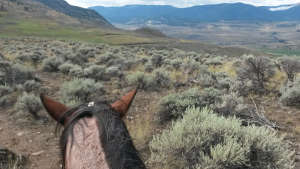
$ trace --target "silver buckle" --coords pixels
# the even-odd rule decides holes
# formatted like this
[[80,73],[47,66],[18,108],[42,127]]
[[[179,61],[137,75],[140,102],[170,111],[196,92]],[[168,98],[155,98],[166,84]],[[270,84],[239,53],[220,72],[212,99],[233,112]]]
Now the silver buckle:
[[94,106],[94,102],[89,102],[88,105],[88,107],[90,107]]

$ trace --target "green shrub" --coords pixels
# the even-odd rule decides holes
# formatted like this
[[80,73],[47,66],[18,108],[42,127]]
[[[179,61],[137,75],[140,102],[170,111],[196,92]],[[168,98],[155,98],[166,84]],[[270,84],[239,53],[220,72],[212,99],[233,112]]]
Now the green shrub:
[[35,52],[30,54],[18,55],[16,58],[16,59],[24,62],[31,62],[36,65],[37,64],[41,62],[45,57],[42,53],[38,52]]
[[169,73],[167,72],[163,69],[157,69],[152,72],[153,80],[153,85],[152,87],[157,90],[160,90],[162,88],[170,88],[172,84]]
[[186,110],[182,119],[172,123],[170,129],[166,129],[160,134],[155,135],[150,143],[151,157],[149,161],[152,165],[162,168],[207,169],[258,169],[267,168],[272,169],[276,168],[285,169],[290,169],[294,168],[294,151],[292,151],[290,145],[283,140],[275,131],[264,127],[257,127],[253,126],[245,127],[241,127],[241,121],[233,117],[229,118],[222,117],[215,114],[207,108],[203,109],[192,107]]
[[280,102],[284,105],[287,106],[291,106],[300,107],[300,78],[298,78],[293,82],[289,82],[287,85],[287,86],[282,87],[281,92]]
[[179,69],[181,66],[183,62],[183,60],[178,58],[176,59],[172,59],[170,62],[171,66],[172,65],[174,69]]
[[13,105],[15,101],[15,98],[10,95],[5,95],[1,97],[0,98],[0,107],[7,107]]
[[182,114],[185,110],[187,108],[191,106],[202,107],[210,106],[210,107],[215,109],[214,104],[218,102],[223,93],[221,91],[214,88],[207,88],[201,91],[197,88],[193,88],[181,93],[171,94],[164,97],[160,100],[159,105],[159,109],[158,113],[160,119],[159,120],[161,123],[170,121],[170,120],[179,118],[183,116],[183,114]]
[[83,65],[83,64],[88,62],[88,59],[89,57],[80,53],[75,54],[71,53],[66,53],[68,54],[65,54],[64,58],[65,60],[77,65]]
[[241,119],[243,125],[247,126],[249,125],[264,126],[268,126],[273,128],[277,125],[267,119],[266,117],[261,114],[260,110],[258,110],[252,105],[247,104],[244,100],[242,96],[241,98],[237,93],[229,93],[220,97],[220,102],[216,103],[214,108],[213,109],[214,111],[220,115],[226,116],[227,117],[231,116],[235,116]]
[[285,72],[287,76],[289,81],[293,82],[295,79],[298,72],[299,74],[300,70],[300,62],[298,57],[285,56],[285,57],[280,58],[279,61],[279,65],[278,65],[283,71],[284,72]]
[[10,87],[6,85],[0,85],[0,97],[2,97],[9,94],[13,92],[13,89]]
[[23,88],[24,86],[24,90],[29,93],[30,92],[34,92],[32,91],[38,92],[41,86],[41,85],[40,83],[35,81],[36,80],[29,80],[25,82]]
[[141,88],[139,89],[146,90],[150,90],[148,89],[152,86],[153,78],[152,76],[143,72],[141,72],[137,71],[132,74],[130,74],[126,77],[129,84],[132,85],[138,86]]
[[74,66],[76,67],[71,68],[69,72],[69,74],[70,76],[80,78],[84,76],[84,70],[79,66]]
[[77,69],[82,68],[78,65],[75,65],[71,63],[65,63],[61,65],[60,64],[59,69],[60,71],[65,74],[69,74],[71,69]]
[[212,65],[217,66],[218,65],[222,65],[223,61],[223,58],[219,56],[215,57],[208,58],[205,60],[205,64],[208,65]]
[[104,66],[95,65],[91,65],[90,67],[84,69],[84,75],[86,78],[90,78],[95,80],[97,81],[106,79],[106,73],[105,75],[106,69]]
[[16,110],[20,112],[21,111],[25,111],[30,113],[35,119],[39,119],[38,112],[42,109],[42,105],[40,101],[40,98],[32,94],[24,93],[23,94],[23,95],[19,97],[15,106]]
[[108,52],[106,53],[105,53],[96,57],[97,64],[104,64],[108,66],[109,66],[108,63],[113,61],[113,60],[117,59],[117,56],[109,52]]
[[52,57],[48,58],[44,60],[42,65],[42,69],[47,72],[58,72],[59,70],[59,66],[63,64],[64,62],[64,60],[62,58],[58,57]]
[[122,77],[122,75],[123,75],[118,67],[112,66],[110,68],[109,66],[106,70],[106,75],[108,78],[115,77]]
[[69,82],[65,82],[62,86],[60,90],[60,95],[64,103],[70,105],[79,103],[83,103],[88,102],[100,97],[105,93],[104,88],[102,84],[92,79],[87,79],[81,78],[83,79],[73,79],[73,80]]
[[206,72],[202,72],[197,78],[197,80],[200,86],[205,88],[208,87],[213,87],[219,89],[224,89],[229,90],[231,85],[233,82],[233,81],[229,76],[224,73],[216,73]]
[[161,67],[163,65],[164,61],[164,57],[161,55],[156,54],[152,56],[151,61],[152,65],[157,68],[157,67]]
[[4,85],[7,84],[9,85],[22,84],[27,80],[31,80],[35,78],[34,74],[32,69],[23,65],[19,64],[14,64],[9,62],[3,61],[5,62],[0,62],[0,85]]
[[154,69],[153,65],[151,63],[147,62],[145,65],[145,71],[148,72],[152,72]]

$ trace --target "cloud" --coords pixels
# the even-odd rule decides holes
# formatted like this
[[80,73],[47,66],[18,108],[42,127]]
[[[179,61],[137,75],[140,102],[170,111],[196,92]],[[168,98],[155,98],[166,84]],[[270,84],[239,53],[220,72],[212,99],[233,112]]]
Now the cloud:
[[197,5],[213,4],[224,3],[233,3],[240,2],[250,4],[257,6],[275,6],[288,4],[292,4],[299,3],[299,0],[65,0],[71,4],[76,6],[87,7],[100,5],[101,6],[120,6],[136,4],[157,5],[170,5],[178,7],[187,7]]

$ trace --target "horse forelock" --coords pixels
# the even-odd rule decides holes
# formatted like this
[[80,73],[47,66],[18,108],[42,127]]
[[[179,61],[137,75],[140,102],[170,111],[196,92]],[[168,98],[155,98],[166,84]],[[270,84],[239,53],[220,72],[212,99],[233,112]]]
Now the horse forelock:
[[[72,116],[71,119],[66,126],[61,136],[60,142],[63,158],[63,166],[65,166],[66,155],[71,155],[66,152],[68,143],[71,149],[76,143],[76,139],[81,136],[74,135],[75,129],[77,133],[78,131],[77,127],[82,129],[87,126],[92,122],[86,120],[96,119],[95,120],[97,127],[97,132],[95,135],[99,136],[98,143],[101,147],[101,151],[98,147],[99,151],[105,152],[97,155],[104,157],[106,162],[110,169],[144,169],[145,165],[140,158],[138,153],[134,146],[131,138],[125,124],[118,113],[113,110],[110,105],[104,102],[100,102],[90,107],[87,105],[82,105],[67,112],[65,116]],[[80,130],[84,136],[89,135],[89,129],[87,130]],[[95,129],[90,131],[96,131]],[[94,158],[100,160],[99,158]],[[71,115],[76,114],[73,116]]]

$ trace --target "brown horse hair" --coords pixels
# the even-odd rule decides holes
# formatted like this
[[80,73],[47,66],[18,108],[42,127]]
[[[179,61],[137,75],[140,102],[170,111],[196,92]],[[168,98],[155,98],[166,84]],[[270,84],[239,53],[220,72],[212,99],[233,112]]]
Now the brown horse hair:
[[72,139],[71,148],[74,140],[73,137],[73,130],[74,126],[81,118],[86,117],[95,117],[97,120],[97,125],[98,125],[101,144],[105,154],[106,160],[110,168],[111,169],[146,169],[145,165],[141,159],[139,154],[135,147],[129,134],[128,130],[119,113],[113,110],[111,106],[106,102],[98,102],[93,105],[89,107],[88,104],[83,104],[67,111],[60,120],[60,124],[64,124],[63,118],[70,117],[68,120],[68,124],[66,124],[60,138],[60,144],[62,159],[63,167],[64,169],[65,163],[66,145],[67,145],[70,134]]

